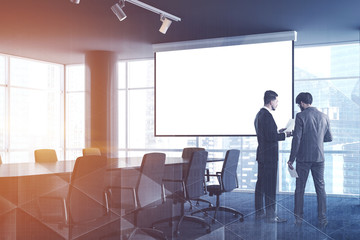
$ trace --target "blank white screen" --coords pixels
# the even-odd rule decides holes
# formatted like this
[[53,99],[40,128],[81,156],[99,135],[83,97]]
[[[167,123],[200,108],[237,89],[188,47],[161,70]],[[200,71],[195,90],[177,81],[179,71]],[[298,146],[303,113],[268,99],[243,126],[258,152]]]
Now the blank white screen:
[[278,93],[279,105],[273,115],[279,128],[285,127],[288,120],[292,118],[293,104],[293,46],[292,41],[273,42],[183,50],[156,52],[155,99],[155,136],[232,136],[255,135],[254,122],[255,115],[263,105],[263,98],[265,90],[272,90]]

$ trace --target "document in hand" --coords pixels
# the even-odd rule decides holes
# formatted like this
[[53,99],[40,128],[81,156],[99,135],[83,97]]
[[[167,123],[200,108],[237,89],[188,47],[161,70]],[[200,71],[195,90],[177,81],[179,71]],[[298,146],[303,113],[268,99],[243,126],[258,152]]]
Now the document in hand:
[[296,178],[298,178],[298,175],[295,169],[296,168],[290,169],[288,166],[288,170],[289,172],[291,177]]
[[293,119],[289,119],[289,120],[285,127],[287,129],[283,132],[290,132],[294,130],[295,122],[295,120]]

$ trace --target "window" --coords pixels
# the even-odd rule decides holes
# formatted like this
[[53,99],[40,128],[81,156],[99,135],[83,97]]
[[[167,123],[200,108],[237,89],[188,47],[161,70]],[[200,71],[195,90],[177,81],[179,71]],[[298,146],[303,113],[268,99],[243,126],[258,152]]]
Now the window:
[[[295,95],[304,91],[312,93],[314,100],[313,105],[329,116],[333,138],[333,142],[329,143],[325,143],[325,180],[327,193],[338,194],[359,194],[360,176],[359,152],[360,148],[360,103],[357,97],[360,91],[359,86],[359,44],[346,44],[344,45],[336,45],[295,48]],[[294,191],[294,180],[290,178],[286,171],[286,163],[288,159],[288,153],[284,153],[281,162],[280,166],[284,166],[280,169],[280,191]],[[307,192],[315,192],[311,178],[306,189]],[[282,150],[290,149],[290,142],[287,142],[282,145]]]
[[7,143],[6,142],[6,135],[7,137],[6,128],[7,123],[6,108],[7,97],[6,86],[6,65],[7,67],[6,61],[6,57],[0,55],[0,99],[3,101],[0,101],[0,152],[2,159],[3,162],[7,161],[6,160],[5,156]]
[[[64,65],[57,64],[10,56],[0,54],[0,153],[4,163],[30,162],[34,161],[34,150],[41,148],[52,148],[56,150],[59,160],[67,159],[72,160],[81,155],[81,150],[84,146],[85,135],[84,131],[85,119],[84,111],[85,109],[84,84],[85,82],[83,65],[71,65],[66,67],[66,84],[64,84]],[[66,93],[63,93],[66,85]]]
[[[343,44],[339,45],[304,47],[296,47],[295,52],[295,97],[299,92],[306,91],[312,93],[314,99],[313,106],[329,115],[334,142],[325,144],[325,171],[326,191],[330,194],[359,194],[360,176],[360,117],[359,56],[359,44]],[[254,190],[257,177],[257,165],[255,161],[257,142],[255,137],[179,137],[175,138],[167,137],[154,137],[153,110],[153,60],[119,62],[119,156],[140,156],[146,152],[157,150],[166,152],[168,156],[180,156],[182,147],[191,146],[205,147],[209,152],[209,157],[223,157],[226,150],[233,148],[241,150],[238,172],[240,190]],[[291,138],[280,143],[279,176],[279,192],[293,192],[295,187],[295,181],[288,175],[286,163],[289,157],[291,145]],[[315,192],[310,175],[306,190],[309,194]],[[221,168],[221,164],[215,163],[208,166],[212,170],[217,171]],[[295,111],[299,111],[296,106]]]
[[62,65],[37,61],[23,58],[4,56],[5,62],[9,67],[9,74],[3,64],[2,69],[5,73],[5,84],[1,90],[2,103],[1,107],[3,120],[0,125],[5,129],[1,137],[4,143],[1,148],[6,152],[3,157],[5,162],[9,163],[34,161],[34,150],[40,148],[51,148],[56,149],[59,159],[63,159],[63,125],[61,108],[63,110],[63,74],[64,66]]
[[194,138],[173,138],[169,137],[163,138],[155,138],[154,135],[154,87],[153,60],[141,60],[143,61],[120,62],[118,66],[119,72],[119,145],[119,156],[141,156],[146,152],[154,150],[167,152],[167,156],[179,155],[180,147],[189,145],[190,140],[190,145],[195,146],[195,142]]
[[82,150],[85,146],[85,69],[84,65],[67,65],[66,68],[66,109],[66,135],[66,155],[65,159],[71,160],[75,159],[79,156],[82,156]]

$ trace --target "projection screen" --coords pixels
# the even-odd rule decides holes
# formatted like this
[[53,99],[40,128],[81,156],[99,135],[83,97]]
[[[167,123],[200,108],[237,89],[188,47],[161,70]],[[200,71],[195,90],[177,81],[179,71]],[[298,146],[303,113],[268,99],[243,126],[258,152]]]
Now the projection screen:
[[155,63],[155,136],[255,136],[254,121],[255,115],[263,105],[263,95],[266,90],[272,90],[278,93],[279,105],[273,115],[279,128],[283,128],[291,117],[293,119],[293,68],[293,43],[296,39],[296,32],[279,32],[281,33],[262,34],[234,37],[161,44],[154,45]]

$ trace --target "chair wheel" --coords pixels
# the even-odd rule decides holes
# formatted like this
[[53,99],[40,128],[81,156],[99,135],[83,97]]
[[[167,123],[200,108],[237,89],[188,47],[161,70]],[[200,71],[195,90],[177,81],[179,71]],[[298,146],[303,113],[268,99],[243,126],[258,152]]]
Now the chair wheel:
[[242,217],[238,220],[241,222],[245,221],[244,220],[244,218]]
[[211,233],[211,229],[210,228],[206,230],[206,233]]
[[175,230],[174,233],[174,234],[177,238],[180,234],[180,231],[179,230]]
[[212,223],[215,223],[215,219],[212,219]]

